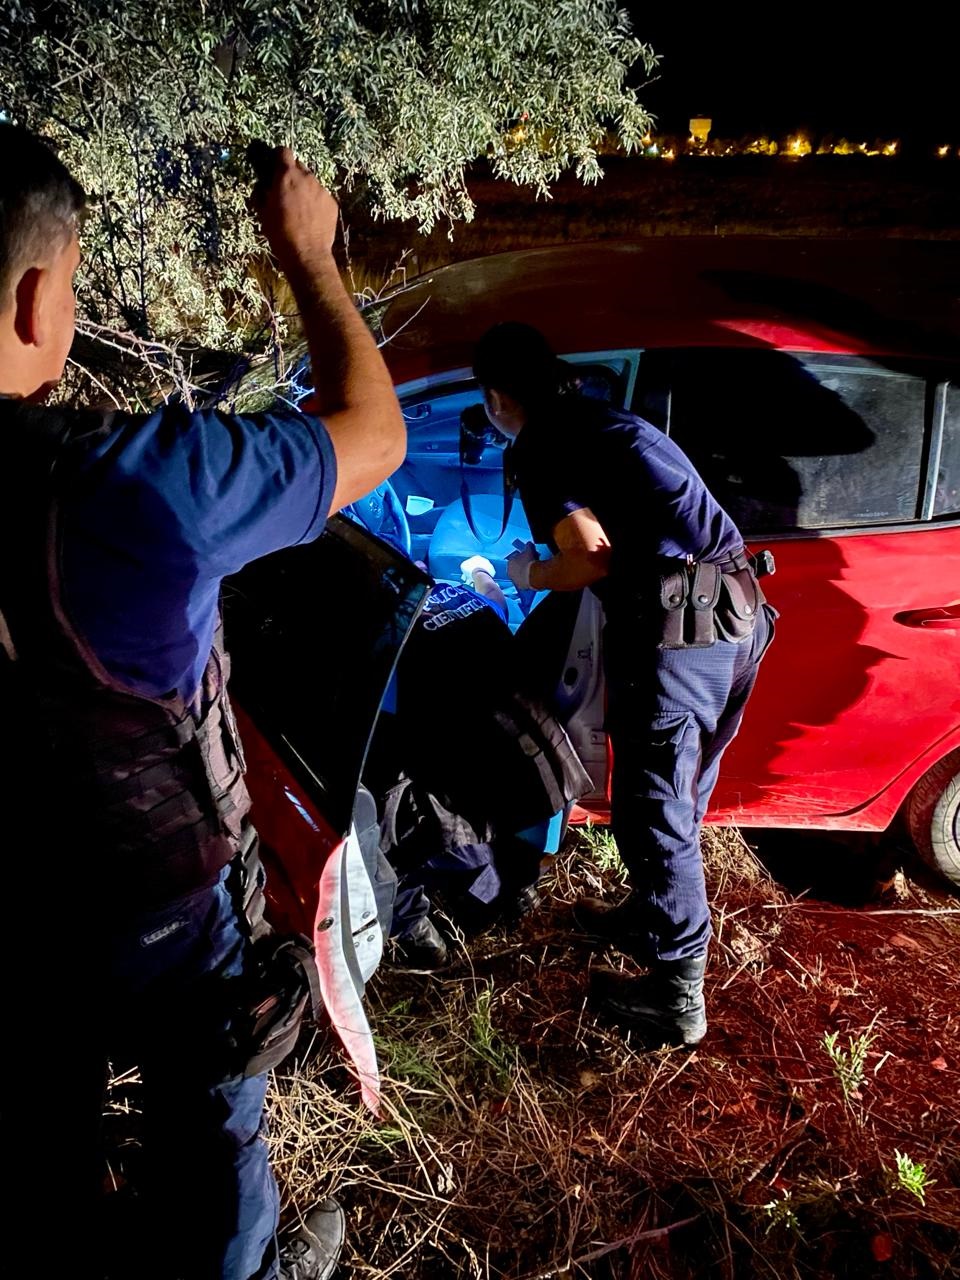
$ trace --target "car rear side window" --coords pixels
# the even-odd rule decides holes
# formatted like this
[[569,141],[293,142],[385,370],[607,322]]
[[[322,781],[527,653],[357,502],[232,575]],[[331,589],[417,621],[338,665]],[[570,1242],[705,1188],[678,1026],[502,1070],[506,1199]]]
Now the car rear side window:
[[937,516],[960,516],[960,384],[951,381],[944,386],[945,393],[943,430],[933,514]]
[[712,491],[745,533],[825,528],[909,521],[917,518],[924,449],[927,378],[888,362],[857,357],[814,356],[769,350],[698,349],[672,352],[669,403],[669,432],[694,461]]

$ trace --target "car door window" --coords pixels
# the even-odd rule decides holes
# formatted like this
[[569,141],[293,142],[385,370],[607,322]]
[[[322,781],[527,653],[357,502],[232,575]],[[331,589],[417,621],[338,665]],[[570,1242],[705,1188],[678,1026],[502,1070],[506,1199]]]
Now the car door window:
[[233,694],[300,782],[320,801],[325,820],[341,835],[348,829],[361,772],[377,713],[398,655],[430,588],[429,579],[405,556],[343,516],[333,516],[319,539],[254,561],[227,581],[224,593],[224,613],[234,663]]
[[665,403],[669,432],[692,458],[709,486],[745,533],[896,523],[916,519],[923,466],[927,396],[927,377],[887,362],[857,357],[805,355],[769,350],[698,349],[670,352],[669,394]]
[[943,388],[945,396],[943,426],[933,514],[937,516],[960,516],[960,384],[951,381]]
[[[406,506],[417,551],[417,536],[430,535],[444,508],[459,498],[461,482],[459,443],[460,414],[464,409],[479,402],[480,394],[474,382],[470,381],[431,389],[409,397],[403,395],[401,403],[407,428],[407,452],[404,464],[392,480],[402,501]],[[476,493],[502,494],[502,451],[491,446],[484,449],[478,464],[470,466],[470,485]],[[407,501],[412,496],[431,500],[433,505],[423,510]]]

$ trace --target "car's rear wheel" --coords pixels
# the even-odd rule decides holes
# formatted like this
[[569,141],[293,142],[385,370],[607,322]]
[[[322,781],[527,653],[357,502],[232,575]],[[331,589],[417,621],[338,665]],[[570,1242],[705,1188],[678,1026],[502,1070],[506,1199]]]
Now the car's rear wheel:
[[954,884],[960,888],[960,750],[951,753],[936,765],[916,784],[907,801],[906,816],[911,837],[924,860]]

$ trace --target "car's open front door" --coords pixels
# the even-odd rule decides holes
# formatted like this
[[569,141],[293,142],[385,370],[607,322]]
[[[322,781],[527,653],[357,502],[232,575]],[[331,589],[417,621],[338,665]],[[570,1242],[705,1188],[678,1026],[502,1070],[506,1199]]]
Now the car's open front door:
[[224,592],[227,638],[234,669],[232,684],[247,762],[247,781],[254,803],[253,816],[264,850],[271,918],[278,927],[304,933],[313,940],[324,1001],[333,1026],[357,1068],[365,1100],[376,1110],[379,1081],[372,1039],[361,1002],[364,984],[378,964],[383,944],[373,883],[361,844],[363,827],[357,807],[360,777],[379,708],[403,644],[429,589],[429,579],[409,560],[350,521],[335,516],[317,542],[281,552],[250,565],[228,583]]

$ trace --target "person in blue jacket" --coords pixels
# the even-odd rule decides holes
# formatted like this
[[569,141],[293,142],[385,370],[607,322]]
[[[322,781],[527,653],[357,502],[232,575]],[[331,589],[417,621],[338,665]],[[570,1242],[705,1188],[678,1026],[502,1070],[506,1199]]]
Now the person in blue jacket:
[[537,905],[541,859],[556,848],[562,810],[589,787],[589,780],[564,730],[531,687],[507,623],[508,604],[494,576],[494,566],[482,556],[472,556],[461,565],[462,582],[436,581],[405,646],[371,749],[365,780],[381,804],[381,850],[398,873],[392,932],[397,956],[410,968],[439,969],[448,961],[446,941],[430,915],[437,905],[462,929],[478,931],[499,920],[513,922]]
[[328,516],[378,485],[405,456],[405,428],[388,372],[340,277],[332,252],[337,203],[285,148],[253,193],[261,226],[296,298],[310,350],[316,395],[311,413],[286,409],[240,416],[172,401],[144,414],[71,410],[44,404],[61,377],[73,337],[82,191],[46,144],[22,129],[0,124],[0,447],[3,463],[0,677],[5,715],[2,790],[7,918],[3,936],[9,1042],[4,1056],[3,1123],[15,1176],[8,1182],[6,1263],[11,1275],[103,1274],[95,1225],[103,1176],[98,1143],[107,1061],[118,1048],[140,1065],[144,1087],[142,1202],[148,1215],[132,1271],[198,1280],[324,1280],[333,1272],[343,1235],[343,1213],[332,1199],[305,1212],[295,1233],[278,1244],[278,1196],[262,1131],[267,1075],[246,1075],[234,1054],[244,1041],[234,993],[250,975],[252,942],[235,884],[252,841],[242,752],[227,695],[228,662],[218,628],[222,579],[258,556],[319,537]]
[[644,420],[578,393],[571,369],[558,360],[542,333],[526,325],[506,322],[488,331],[477,344],[474,365],[491,423],[510,439],[506,468],[519,491],[535,539],[554,553],[541,561],[532,543],[509,560],[507,572],[518,589],[565,591],[591,588],[603,604],[606,620],[603,642],[608,704],[607,727],[613,746],[612,827],[633,888],[626,900],[615,906],[583,899],[574,910],[579,925],[595,940],[615,943],[650,968],[641,979],[597,972],[593,994],[597,1006],[650,1044],[696,1045],[706,1032],[704,980],[711,927],[699,841],[700,829],[724,751],[736,734],[772,632],[772,611],[765,605],[740,533],[675,442]]

